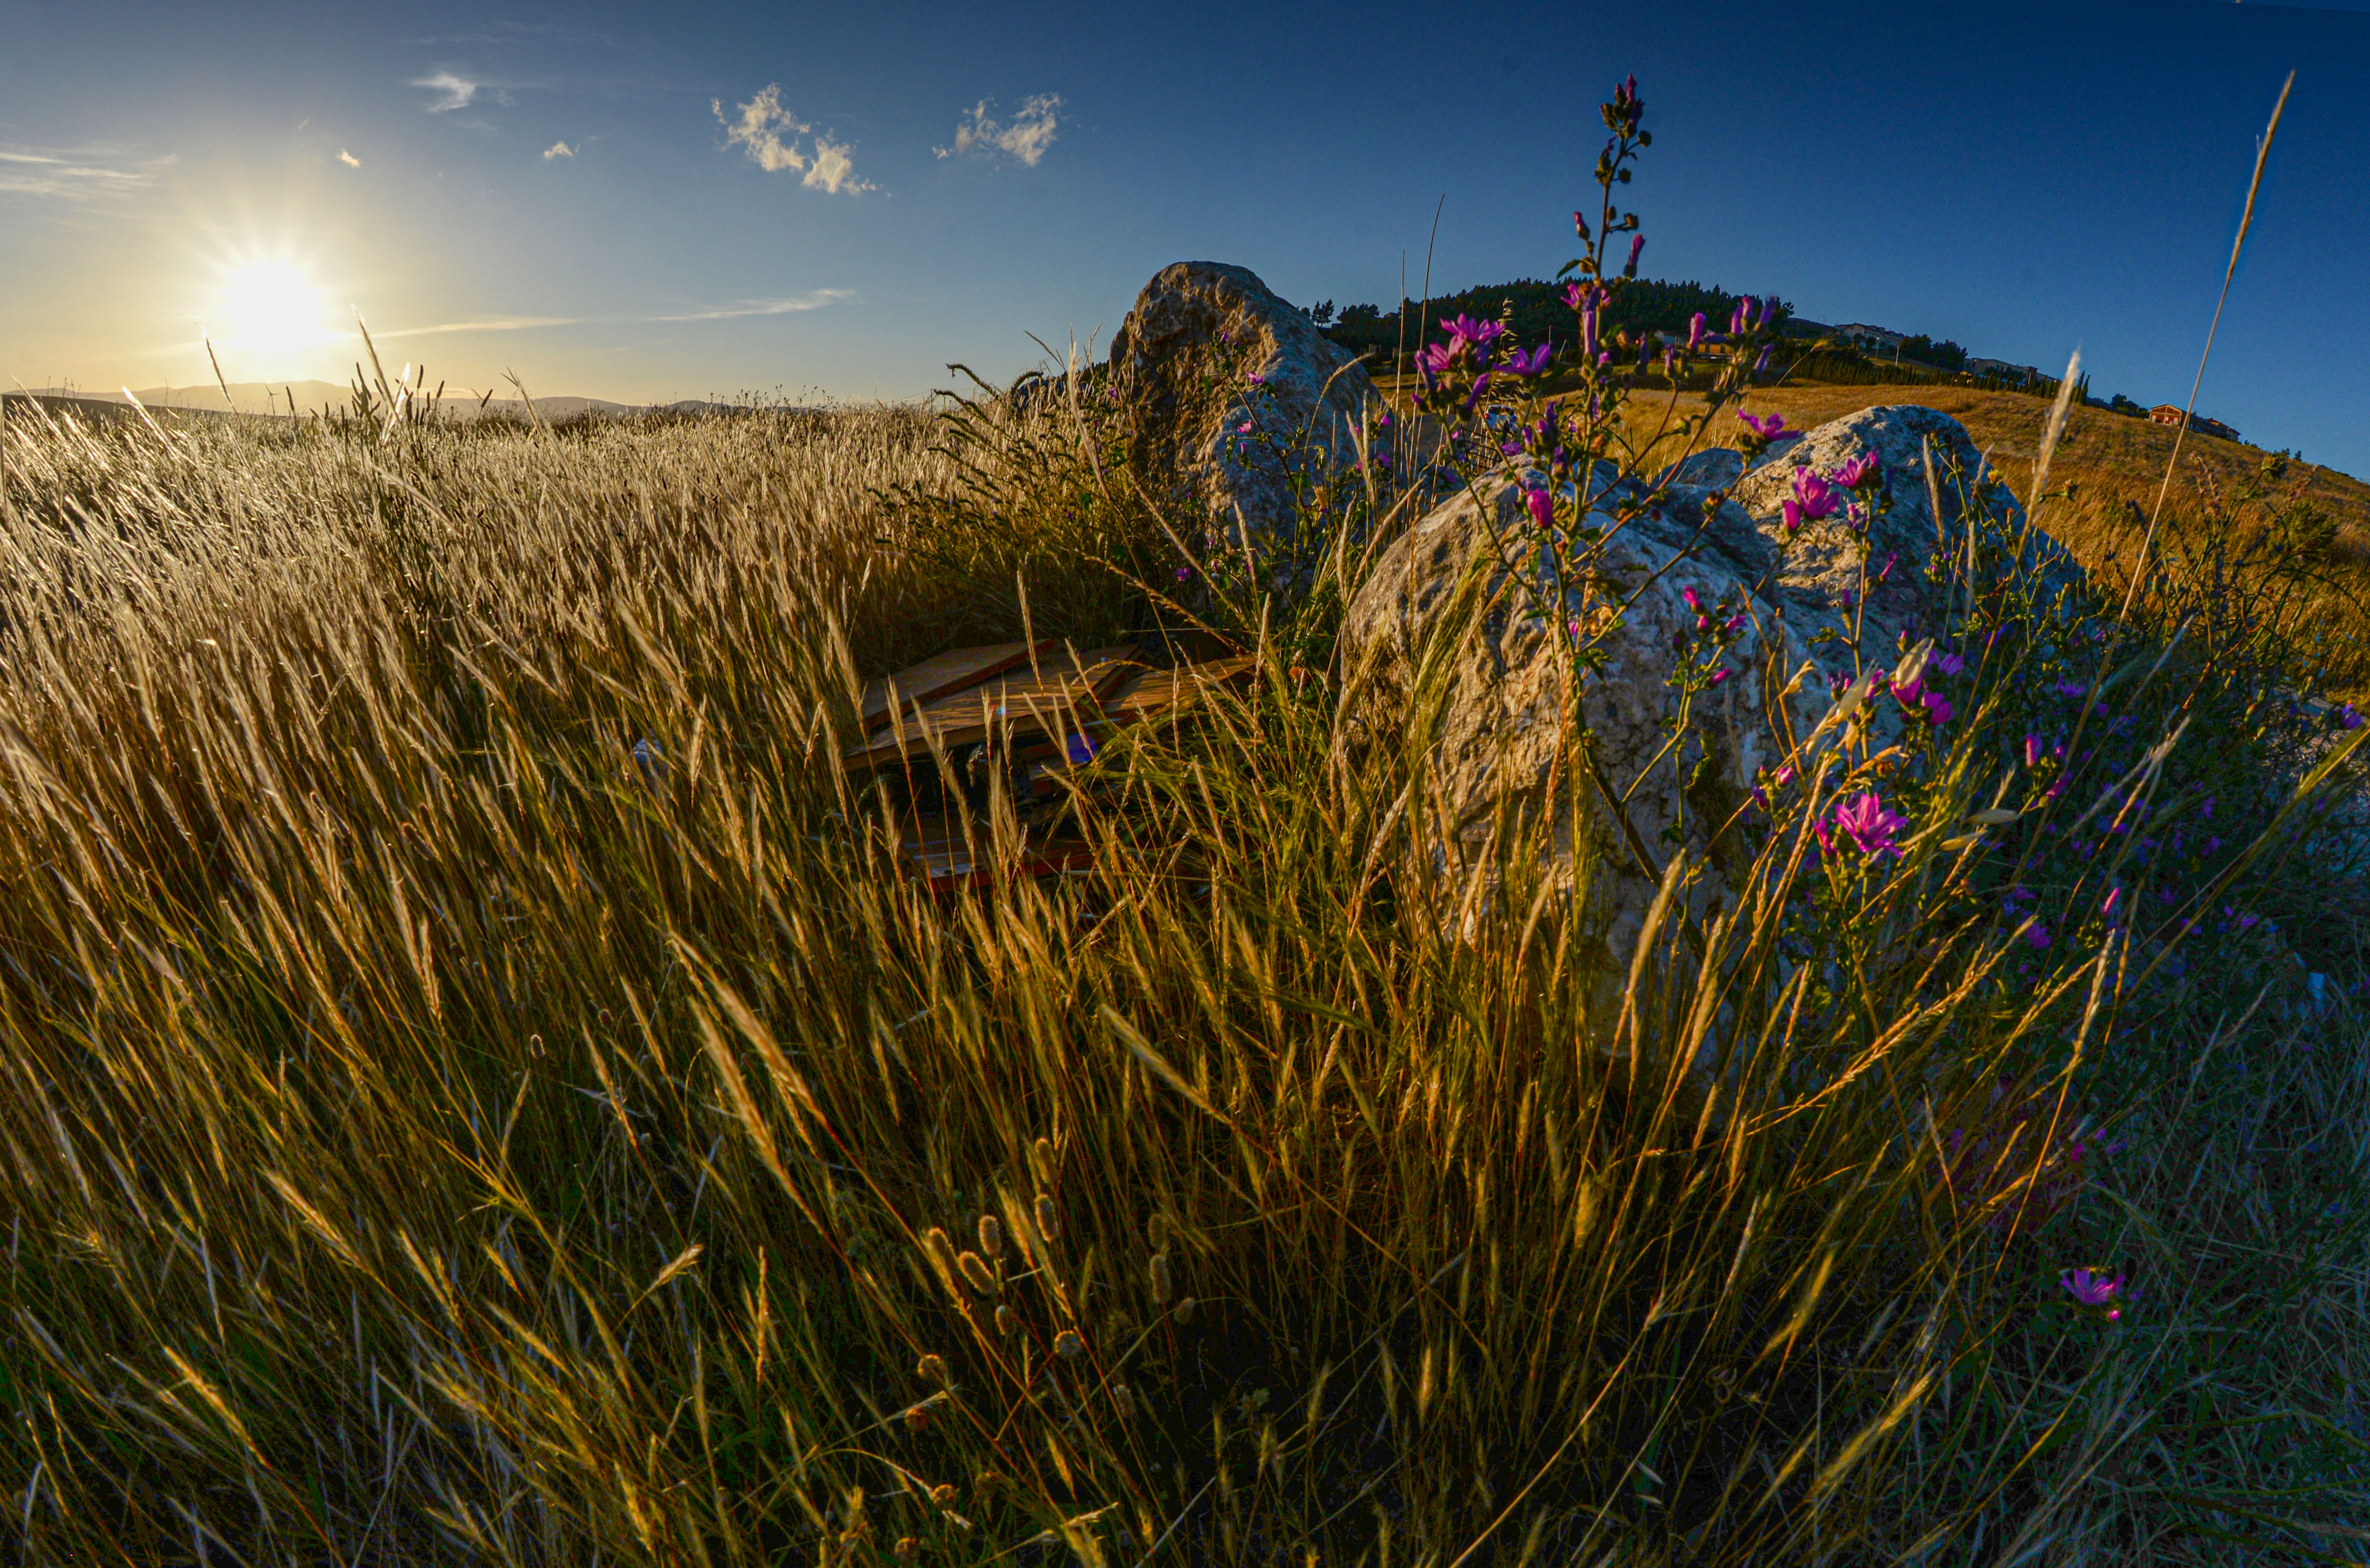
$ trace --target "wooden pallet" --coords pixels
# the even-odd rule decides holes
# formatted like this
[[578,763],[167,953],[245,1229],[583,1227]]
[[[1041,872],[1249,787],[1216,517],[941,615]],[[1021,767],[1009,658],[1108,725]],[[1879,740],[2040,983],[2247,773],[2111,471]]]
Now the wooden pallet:
[[[909,876],[938,891],[949,891],[994,880],[994,868],[973,853],[958,819],[938,813],[926,813],[903,823],[900,852]],[[1083,838],[1057,835],[1037,842],[1025,842],[1020,855],[1010,870],[1015,874],[1033,877],[1083,870],[1094,864],[1092,850]],[[975,825],[975,832],[984,835],[988,827],[984,822]]]
[[868,735],[890,724],[894,712],[909,712],[1036,660],[1056,655],[1061,644],[1050,640],[1033,643],[1020,642],[956,650],[935,656],[893,675],[866,683],[860,715],[861,730]]
[[[903,709],[887,730],[844,754],[849,767],[860,770],[927,755],[933,738],[942,749],[990,739],[1007,741],[1030,735],[1078,733],[1102,717],[1101,703],[1143,670],[1135,648],[1121,645],[1081,653],[1040,654],[1033,669],[1013,667]],[[901,698],[912,671],[890,682]]]

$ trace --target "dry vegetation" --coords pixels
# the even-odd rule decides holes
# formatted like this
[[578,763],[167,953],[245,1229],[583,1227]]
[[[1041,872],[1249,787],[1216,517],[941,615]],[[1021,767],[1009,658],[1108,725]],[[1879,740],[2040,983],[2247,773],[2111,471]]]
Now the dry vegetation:
[[[2042,525],[2103,583],[2118,594],[2128,585],[2128,564],[2136,559],[2180,437],[2180,450],[2156,548],[2199,558],[2219,546],[2264,557],[2262,535],[2282,502],[2315,509],[2331,525],[2327,542],[2296,563],[2306,615],[2329,631],[2329,683],[2343,696],[2370,698],[2370,484],[2328,467],[2296,463],[2272,496],[2241,506],[2232,502],[2244,485],[2261,477],[2265,454],[2254,448],[2101,409],[2076,409],[2052,463],[2052,489],[2074,491],[2050,502]],[[1784,413],[1794,427],[1805,429],[1880,404],[1907,402],[1933,408],[1959,418],[2020,497],[2029,493],[2032,462],[2049,413],[2049,401],[2012,392],[1893,386],[1807,386],[1781,387],[1754,395],[1755,409]],[[1633,413],[1633,422],[1648,419],[1647,398]]]
[[[1424,748],[1371,738],[1338,671],[1294,680],[1270,642],[1260,687],[1207,728],[1113,746],[1117,804],[1078,806],[1096,873],[940,900],[900,875],[894,815],[835,766],[855,680],[948,643],[1034,631],[1087,642],[1146,623],[1155,536],[1062,422],[993,419],[959,461],[915,410],[393,437],[9,424],[0,521],[0,1209],[9,1229],[0,1338],[0,1532],[29,1563],[1467,1562],[2253,1562],[2351,1551],[2370,1505],[2363,1394],[2370,1082],[2355,843],[2281,809],[2295,752],[2255,680],[2174,657],[2114,695],[2142,740],[2195,720],[2158,790],[2167,814],[2222,801],[2198,886],[2277,923],[2121,949],[2042,807],[1991,849],[1949,836],[2012,762],[2041,664],[1991,670],[1893,874],[1857,882],[1809,869],[1801,816],[1778,822],[1720,932],[1662,930],[1605,1019],[1513,822],[1500,897],[1478,910],[1428,871]],[[1988,1172],[1939,1179],[1946,1128],[1975,1133],[2002,1077],[2052,1118],[2111,1117],[2122,1147],[2068,1192],[2061,1140],[2023,1138]],[[2120,1324],[2072,1309],[2058,1271],[2115,1262],[2144,1288]],[[2005,876],[2062,934],[2044,952],[1996,918]],[[1008,850],[1010,808],[989,798],[975,832]]]

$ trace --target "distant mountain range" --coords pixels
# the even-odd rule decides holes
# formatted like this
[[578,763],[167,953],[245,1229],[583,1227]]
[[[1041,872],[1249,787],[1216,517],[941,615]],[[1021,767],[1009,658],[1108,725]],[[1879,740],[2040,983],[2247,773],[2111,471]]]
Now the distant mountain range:
[[[293,412],[306,417],[348,411],[351,399],[351,388],[316,379],[284,384],[230,383],[227,403],[221,385],[134,388],[132,393],[144,407],[201,412],[284,416]],[[619,416],[653,410],[703,412],[725,410],[732,405],[693,399],[658,406],[630,405],[581,396],[535,397],[534,410],[546,420],[563,420],[588,414]],[[466,420],[482,417],[526,418],[526,407],[516,398],[494,398],[449,387],[438,407],[444,417]],[[32,388],[31,394],[41,398],[124,405],[121,389],[111,392],[78,386]]]

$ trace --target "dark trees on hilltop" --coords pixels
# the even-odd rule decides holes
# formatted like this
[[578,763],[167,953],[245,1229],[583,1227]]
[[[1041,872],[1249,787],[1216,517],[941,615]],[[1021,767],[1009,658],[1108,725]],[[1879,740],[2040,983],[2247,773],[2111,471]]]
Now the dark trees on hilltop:
[[[1574,313],[1565,298],[1565,283],[1521,280],[1513,282],[1481,286],[1422,303],[1408,301],[1409,317],[1403,340],[1398,312],[1384,313],[1369,303],[1346,306],[1324,335],[1352,352],[1377,350],[1387,355],[1402,345],[1410,352],[1422,345],[1424,326],[1463,315],[1480,319],[1507,319],[1515,337],[1524,344],[1569,340],[1578,334]],[[1685,334],[1693,314],[1704,313],[1708,330],[1723,331],[1741,296],[1693,282],[1673,282],[1639,279],[1619,293],[1604,314],[1605,328]],[[1775,306],[1781,317],[1791,310],[1780,300]]]

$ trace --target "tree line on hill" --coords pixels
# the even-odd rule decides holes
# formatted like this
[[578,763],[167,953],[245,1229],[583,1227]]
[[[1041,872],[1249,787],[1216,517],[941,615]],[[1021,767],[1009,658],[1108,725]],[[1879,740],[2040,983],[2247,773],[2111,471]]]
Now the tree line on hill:
[[[1575,317],[1566,296],[1567,283],[1525,279],[1505,283],[1480,286],[1420,302],[1409,299],[1387,314],[1373,304],[1351,305],[1336,314],[1331,301],[1321,302],[1308,312],[1327,339],[1353,352],[1390,354],[1420,349],[1428,325],[1462,316],[1505,321],[1516,338],[1525,343],[1569,340],[1576,334]],[[1708,330],[1723,330],[1743,296],[1694,282],[1674,282],[1639,278],[1618,292],[1603,312],[1604,329],[1656,331],[1684,337],[1695,314],[1704,314]],[[1792,312],[1785,301],[1774,300],[1772,308],[1780,321]],[[1405,331],[1400,330],[1402,312],[1408,313]]]
[[[1516,340],[1526,344],[1570,340],[1577,329],[1565,282],[1520,279],[1416,301],[1409,299],[1389,313],[1372,304],[1353,304],[1338,309],[1330,299],[1305,308],[1326,339],[1352,352],[1389,362],[1398,352],[1415,353],[1442,320],[1465,316],[1504,322]],[[1970,369],[1971,352],[1954,340],[1914,333],[1900,339],[1897,351],[1870,354],[1842,341],[1806,355],[1793,372],[1803,378],[1838,384],[1882,383],[1922,384],[1940,372],[1959,384],[2020,392],[2054,398],[2059,383],[2045,376],[2026,379],[1992,369]],[[1636,279],[1604,307],[1603,328],[1686,336],[1695,314],[1704,315],[1708,330],[1722,331],[1745,296],[1699,282]],[[1796,319],[1789,303],[1767,295],[1781,329],[1793,338],[1815,340],[1833,330],[1824,324]],[[2104,402],[2091,396],[2087,374],[2077,383],[2076,395],[2084,403],[2145,418],[2146,409],[2120,394]]]

